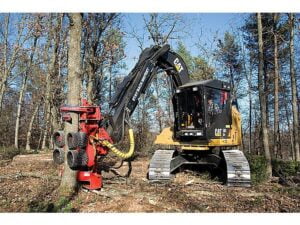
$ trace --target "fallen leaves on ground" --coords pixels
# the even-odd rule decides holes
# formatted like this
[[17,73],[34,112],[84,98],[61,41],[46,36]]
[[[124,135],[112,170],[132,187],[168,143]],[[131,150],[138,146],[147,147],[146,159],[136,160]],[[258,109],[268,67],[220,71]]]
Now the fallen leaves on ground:
[[[293,188],[283,186],[277,183],[267,183],[249,188],[227,187],[215,180],[211,180],[201,174],[194,171],[186,171],[178,173],[171,182],[163,183],[151,183],[146,178],[149,158],[138,158],[132,164],[132,171],[130,177],[126,178],[107,172],[103,174],[103,180],[104,186],[102,190],[94,192],[88,192],[80,189],[77,195],[68,204],[62,211],[79,212],[300,212],[300,192],[299,187]],[[57,199],[56,189],[59,185],[59,175],[61,172],[61,167],[54,165],[51,159],[51,154],[47,153],[40,154],[19,156],[10,162],[6,162],[0,163],[0,212],[25,212],[54,211],[53,204]],[[120,174],[125,174],[129,166],[124,165],[120,170]]]

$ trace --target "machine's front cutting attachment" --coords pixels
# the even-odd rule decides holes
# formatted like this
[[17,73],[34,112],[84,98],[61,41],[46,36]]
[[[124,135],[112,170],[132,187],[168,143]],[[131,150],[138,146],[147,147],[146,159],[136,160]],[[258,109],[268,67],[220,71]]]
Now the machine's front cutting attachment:
[[77,171],[77,180],[84,185],[85,188],[90,190],[99,189],[102,187],[102,178],[100,172],[97,167],[97,157],[106,156],[110,150],[119,157],[124,159],[129,158],[134,154],[134,141],[132,129],[129,129],[130,146],[129,151],[124,153],[115,147],[109,134],[104,127],[101,126],[103,118],[101,114],[100,107],[89,104],[86,100],[82,100],[82,104],[79,106],[65,106],[61,107],[62,117],[63,121],[67,122],[71,122],[71,118],[70,113],[74,113],[78,114],[79,120],[78,132],[70,132],[66,134],[62,131],[58,131],[53,134],[53,139],[55,147],[53,153],[53,159],[55,163],[62,164],[66,158],[68,166],[72,169]]

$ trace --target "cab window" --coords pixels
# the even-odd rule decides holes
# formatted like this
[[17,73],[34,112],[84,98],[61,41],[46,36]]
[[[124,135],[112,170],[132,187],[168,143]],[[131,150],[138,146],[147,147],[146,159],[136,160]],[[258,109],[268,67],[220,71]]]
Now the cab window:
[[206,101],[207,107],[208,121],[210,125],[214,123],[220,114],[226,109],[226,104],[227,106],[229,98],[229,94],[227,91],[210,88],[207,88],[206,97],[207,95]]

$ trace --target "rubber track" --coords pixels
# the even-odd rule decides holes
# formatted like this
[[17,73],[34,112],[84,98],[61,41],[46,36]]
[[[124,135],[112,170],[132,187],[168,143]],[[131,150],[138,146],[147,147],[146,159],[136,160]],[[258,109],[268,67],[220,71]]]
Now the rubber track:
[[[238,150],[223,150],[224,159],[226,164],[227,178],[227,186],[246,187],[251,187],[250,169],[249,164],[246,158],[242,152]],[[156,150],[150,162],[149,169],[149,180],[167,180],[171,179],[172,173],[171,164],[175,150]]]
[[226,164],[227,174],[227,185],[230,186],[249,187],[251,186],[251,182],[250,169],[249,164],[245,156],[242,151],[238,150],[224,150],[223,153]]
[[172,172],[170,167],[172,158],[175,151],[176,150],[156,150],[150,162],[149,169],[149,180],[169,180],[171,177],[171,172]]

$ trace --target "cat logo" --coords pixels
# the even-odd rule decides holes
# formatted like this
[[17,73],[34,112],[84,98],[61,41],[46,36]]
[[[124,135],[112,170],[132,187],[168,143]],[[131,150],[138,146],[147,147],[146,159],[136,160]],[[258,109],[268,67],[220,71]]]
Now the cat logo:
[[217,137],[221,137],[221,136],[225,137],[227,132],[227,130],[225,129],[220,128],[216,128],[215,131],[215,136]]
[[174,64],[176,69],[179,73],[185,69],[181,66],[183,65],[181,64],[179,59],[177,57],[174,61]]
[[215,136],[217,137],[221,137],[222,135],[222,129],[218,128],[216,128],[215,131]]

